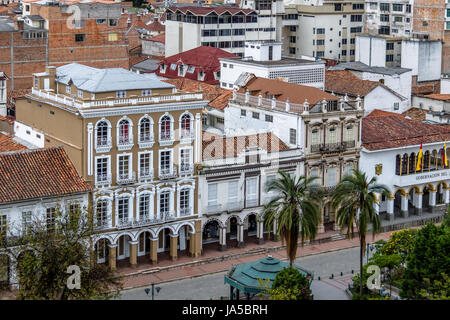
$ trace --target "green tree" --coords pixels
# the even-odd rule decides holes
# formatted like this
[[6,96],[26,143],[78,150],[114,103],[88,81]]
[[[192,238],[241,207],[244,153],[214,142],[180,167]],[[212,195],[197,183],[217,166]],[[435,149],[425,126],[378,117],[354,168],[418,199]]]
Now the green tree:
[[286,249],[291,267],[295,259],[298,245],[299,234],[303,246],[305,239],[314,239],[317,234],[320,217],[320,206],[321,196],[317,188],[312,185],[314,178],[308,178],[301,176],[297,179],[293,178],[288,174],[282,171],[278,171],[280,177],[269,182],[266,190],[275,192],[278,194],[274,199],[264,206],[263,213],[267,229],[270,231],[274,222],[277,221],[277,230],[273,230],[281,236],[283,242],[286,241]]
[[420,290],[419,295],[420,299],[433,300],[450,300],[450,278],[446,273],[441,273],[442,280],[434,280],[432,284],[429,278],[424,278],[424,284],[426,288]]
[[390,255],[397,254],[401,255],[402,259],[402,263],[406,261],[406,257],[412,250],[414,246],[414,243],[418,230],[414,229],[407,229],[398,231],[391,234],[390,238],[386,244],[381,247],[380,252],[384,255]]
[[444,218],[442,224],[445,228],[450,228],[450,206],[448,206],[447,209],[446,214],[445,212]]
[[[421,228],[417,234],[412,251],[408,255],[406,259],[406,268],[403,276],[400,295],[404,298],[411,299],[423,299],[422,290],[426,290],[431,296],[437,292],[431,284],[437,281],[445,281],[441,274],[447,274],[450,269],[450,230],[442,226],[439,227],[429,222],[425,227]],[[428,279],[428,283],[423,279]]]
[[313,298],[310,286],[309,280],[304,276],[296,269],[292,267],[290,267],[282,270],[278,273],[273,282],[272,287],[269,291],[271,301],[272,300],[312,300]]
[[[360,271],[362,274],[363,266],[363,258],[365,254],[366,242],[366,237],[371,224],[373,236],[381,230],[381,222],[378,214],[375,213],[374,204],[375,206],[375,193],[380,193],[386,195],[390,192],[386,186],[376,183],[376,177],[373,177],[369,182],[365,173],[355,169],[351,171],[354,174],[345,176],[336,187],[333,193],[331,203],[333,207],[337,209],[337,216],[336,221],[341,229],[347,228],[347,233],[350,238],[354,238],[354,224],[356,224],[360,241]],[[360,295],[362,296],[363,285],[361,276]]]
[[[21,228],[12,228],[1,249],[7,252],[13,257],[10,262],[16,265],[19,278],[19,289],[17,295],[18,299],[58,300],[91,299],[109,299],[118,296],[122,285],[117,275],[106,266],[97,264],[94,252],[91,248],[91,238],[93,234],[93,226],[87,210],[77,208],[63,211],[57,209],[51,220],[34,217],[25,230]],[[73,265],[78,266],[80,270],[80,288],[69,289],[67,283],[71,274],[67,273],[68,267]],[[21,254],[16,254],[19,247]]]

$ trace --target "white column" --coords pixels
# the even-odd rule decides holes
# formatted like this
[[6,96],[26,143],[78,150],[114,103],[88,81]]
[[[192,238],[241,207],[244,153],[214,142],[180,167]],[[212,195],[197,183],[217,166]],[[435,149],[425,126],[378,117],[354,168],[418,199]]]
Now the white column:
[[415,213],[420,215],[422,213],[423,193],[420,193],[414,192],[414,196],[416,197],[415,209]]
[[449,202],[449,197],[450,189],[444,189],[444,200],[445,204],[448,204],[450,201]]
[[201,161],[201,150],[202,142],[201,123],[201,114],[199,113],[197,113],[195,117],[195,163],[200,163]]
[[402,194],[401,199],[401,209],[403,217],[408,217],[408,195],[407,193],[404,197]]
[[393,221],[394,219],[394,202],[395,198],[388,198],[387,203],[387,216],[388,220]]
[[433,207],[436,205],[436,191],[431,191],[430,189],[429,196],[429,205]]
[[87,150],[87,175],[89,176],[93,174],[93,125],[92,123],[88,123],[87,128],[88,132],[87,143],[88,143]]
[[227,249],[226,244],[226,228],[224,227],[219,227],[219,250],[221,251],[225,251]]
[[238,231],[237,235],[238,243],[238,247],[240,248],[244,247],[244,241],[243,243],[244,233],[244,224],[238,224]]
[[263,244],[264,242],[264,228],[263,221],[258,221],[257,224],[257,240],[258,244]]

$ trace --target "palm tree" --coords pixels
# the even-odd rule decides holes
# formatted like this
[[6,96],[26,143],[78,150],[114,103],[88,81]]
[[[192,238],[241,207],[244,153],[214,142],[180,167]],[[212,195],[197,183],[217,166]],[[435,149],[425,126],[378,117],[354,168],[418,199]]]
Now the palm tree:
[[369,224],[372,224],[372,232],[373,238],[381,229],[381,221],[379,215],[375,213],[375,208],[374,208],[376,196],[375,193],[380,193],[385,195],[389,195],[389,190],[385,185],[377,184],[375,176],[368,182],[366,174],[358,170],[353,169],[352,174],[344,177],[334,190],[331,201],[332,206],[337,210],[336,222],[341,229],[347,228],[347,234],[350,238],[354,238],[354,222],[358,231],[360,242],[360,294],[362,297],[363,279],[362,273],[363,267],[363,256],[365,255],[366,239]]
[[312,186],[312,181],[317,178],[308,178],[301,176],[296,180],[286,173],[279,170],[278,173],[281,177],[277,179],[270,181],[267,186],[267,191],[275,191],[278,195],[264,207],[263,214],[267,229],[270,231],[275,220],[279,221],[275,233],[280,235],[283,242],[286,241],[286,249],[289,259],[291,268],[295,258],[298,245],[298,239],[300,234],[302,247],[306,238],[314,239],[317,233],[320,220],[320,208],[321,194],[316,187]]

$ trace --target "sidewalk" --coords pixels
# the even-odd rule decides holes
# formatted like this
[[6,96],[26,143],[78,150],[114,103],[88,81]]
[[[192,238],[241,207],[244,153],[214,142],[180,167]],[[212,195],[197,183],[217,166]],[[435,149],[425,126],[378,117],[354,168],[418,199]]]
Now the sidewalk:
[[[276,258],[284,260],[287,258],[285,247],[281,245],[281,241],[277,242],[268,240],[263,245],[251,244],[247,244],[245,248],[231,248],[226,251],[219,251],[211,248],[205,250],[203,256],[196,258],[192,258],[185,256],[180,257],[177,261],[173,262],[168,260],[163,260],[156,267],[148,263],[142,263],[136,268],[124,267],[119,269],[118,273],[124,277],[123,282],[124,289],[136,288],[148,285],[152,283],[160,283],[196,277],[214,273],[227,271],[232,265],[249,262],[271,255]],[[312,255],[327,252],[345,249],[359,246],[359,238],[338,240],[321,243],[317,243],[318,240],[324,240],[336,234],[336,232],[328,232],[317,236],[315,244],[307,244],[303,247],[299,247],[297,251],[297,257]],[[373,241],[371,234],[367,238],[367,242],[377,241],[382,239],[387,240],[394,231],[378,234]]]

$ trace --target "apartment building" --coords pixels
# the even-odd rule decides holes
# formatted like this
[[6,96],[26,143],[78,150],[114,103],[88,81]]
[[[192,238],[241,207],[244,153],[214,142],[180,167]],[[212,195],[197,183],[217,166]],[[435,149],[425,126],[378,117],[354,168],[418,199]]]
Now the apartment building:
[[413,27],[413,10],[414,0],[366,0],[365,11],[365,32],[371,35],[385,35],[395,37],[408,37],[412,35]]
[[293,19],[286,19],[286,21],[295,20],[295,14],[298,14],[298,23],[296,26],[292,25],[286,25],[282,27],[290,31],[284,30],[283,34],[288,35],[284,37],[283,42],[289,42],[289,54],[300,59],[302,55],[341,61],[354,61],[355,55],[355,36],[364,31],[364,21],[365,5],[364,1],[299,1],[300,4],[291,4],[287,6],[286,11],[290,14]]
[[166,57],[201,46],[209,46],[219,48],[240,56],[244,55],[244,42],[250,40],[281,40],[281,33],[277,33],[277,20],[281,21],[282,13],[284,9],[281,1],[276,1],[259,0],[255,1],[248,1],[246,6],[244,1],[241,4],[242,8],[237,7],[215,6],[190,6],[168,7],[165,13],[166,15]]
[[221,65],[220,72],[220,86],[227,89],[238,88],[241,81],[250,74],[260,77],[271,79],[281,78],[290,83],[299,84],[315,87],[323,90],[325,81],[325,63],[312,59],[298,59],[282,56],[282,42],[247,41],[245,43],[244,58],[220,58]]
[[49,66],[45,72],[35,74],[32,92],[16,103],[15,135],[40,146],[63,146],[80,174],[95,188],[93,194],[93,207],[95,211],[95,223],[98,233],[93,240],[99,264],[108,262],[111,268],[116,268],[116,261],[125,261],[136,267],[139,257],[157,264],[159,253],[167,252],[171,259],[175,260],[179,254],[199,255],[201,251],[201,223],[199,217],[196,167],[201,161],[201,113],[207,102],[202,99],[202,93],[178,92],[173,85],[119,68],[100,69],[74,63],[57,68]]

